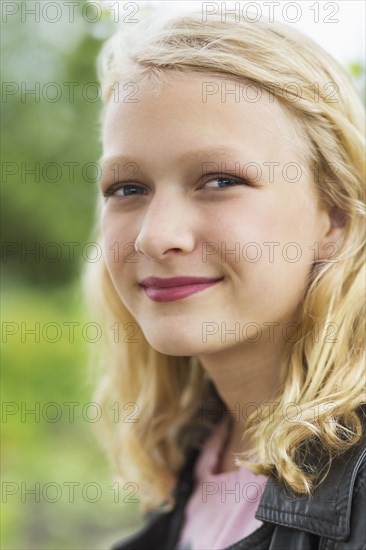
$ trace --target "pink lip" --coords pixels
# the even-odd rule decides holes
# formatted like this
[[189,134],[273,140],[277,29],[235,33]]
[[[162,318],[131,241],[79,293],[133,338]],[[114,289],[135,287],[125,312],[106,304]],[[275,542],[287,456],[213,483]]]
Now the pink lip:
[[167,288],[195,284],[212,283],[213,281],[217,281],[222,278],[194,277],[184,276],[169,278],[162,278],[150,276],[140,281],[140,285],[148,287],[161,288]]
[[179,277],[167,279],[163,279],[154,277],[148,277],[140,282],[147,296],[154,301],[159,302],[166,302],[179,300],[198,292],[199,292],[221,281],[224,278],[218,278],[214,279],[210,278],[186,277]]

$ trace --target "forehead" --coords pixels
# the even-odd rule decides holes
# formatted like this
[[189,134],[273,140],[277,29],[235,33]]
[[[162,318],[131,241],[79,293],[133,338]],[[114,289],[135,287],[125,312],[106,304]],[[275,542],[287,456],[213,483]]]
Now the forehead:
[[167,143],[171,147],[192,149],[192,147],[212,146],[218,143],[227,142],[242,146],[253,153],[261,153],[264,157],[268,156],[268,161],[274,161],[280,149],[303,161],[305,147],[299,124],[287,109],[272,94],[256,85],[214,73],[178,73],[171,71],[166,71],[162,82],[157,83],[150,80],[123,82],[119,82],[119,93],[112,96],[106,108],[103,126],[103,143],[105,151],[112,155],[121,153],[128,149],[128,153],[133,154],[133,149],[149,145],[150,150]]

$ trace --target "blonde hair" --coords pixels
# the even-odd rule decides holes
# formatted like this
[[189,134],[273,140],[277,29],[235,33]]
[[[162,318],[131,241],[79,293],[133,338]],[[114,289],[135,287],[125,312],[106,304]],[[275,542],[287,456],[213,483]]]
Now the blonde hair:
[[[256,474],[275,475],[297,493],[310,494],[322,472],[324,478],[334,456],[357,444],[362,434],[362,406],[365,402],[365,319],[363,313],[365,270],[364,108],[348,76],[339,63],[309,38],[280,23],[222,20],[217,16],[204,23],[195,12],[135,31],[132,37],[123,29],[105,43],[99,59],[99,72],[105,106],[110,101],[112,85],[129,80],[162,82],[170,70],[189,75],[193,72],[215,73],[229,79],[237,79],[271,92],[302,130],[309,162],[315,163],[319,170],[316,185],[319,199],[329,210],[336,209],[344,215],[345,231],[341,249],[333,261],[315,261],[302,303],[299,322],[300,336],[288,342],[283,359],[281,390],[276,403],[259,417],[256,410],[248,417],[245,435],[256,455],[256,464],[248,460],[251,452],[244,453],[237,463],[248,465]],[[173,491],[188,448],[201,445],[214,424],[202,419],[202,403],[208,399],[212,403],[223,404],[199,361],[194,357],[178,357],[163,355],[149,345],[136,322],[120,301],[103,259],[96,264],[90,264],[84,279],[87,301],[102,324],[103,340],[100,356],[100,373],[95,398],[102,406],[102,439],[116,470],[123,479],[138,483],[143,511],[161,506],[163,510],[171,510],[175,502]],[[336,341],[325,338],[314,338],[315,327],[336,327]],[[121,341],[111,326],[120,328],[120,335],[126,335],[130,327],[137,329],[137,341]],[[323,462],[312,465],[310,449],[314,443]],[[297,412],[295,420],[283,413],[291,403]],[[95,239],[101,242],[98,228]],[[315,82],[319,96],[314,96]]]

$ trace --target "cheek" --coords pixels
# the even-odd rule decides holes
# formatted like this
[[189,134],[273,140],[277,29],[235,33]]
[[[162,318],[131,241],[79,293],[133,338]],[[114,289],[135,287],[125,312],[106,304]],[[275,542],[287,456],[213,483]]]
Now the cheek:
[[256,243],[260,245],[265,241],[271,240],[271,237],[277,236],[283,233],[282,229],[283,223],[274,204],[267,204],[263,201],[255,200],[255,197],[247,197],[247,200],[230,204],[225,210],[225,212],[217,212],[214,218],[211,226],[214,232],[222,236],[222,241],[229,243],[239,243],[243,245],[247,243]]
[[222,241],[226,242],[228,250],[238,250],[238,260],[234,254],[229,254],[225,256],[232,269],[237,272],[240,280],[245,282],[252,291],[252,295],[268,306],[269,301],[283,300],[295,303],[304,286],[311,268],[313,256],[312,252],[314,216],[294,200],[286,202],[285,200],[279,201],[272,197],[266,196],[266,200],[256,201],[247,201],[239,206],[235,205],[230,210],[230,215],[222,217],[220,221],[216,226],[222,230]]
[[313,255],[312,251],[316,237],[316,212],[313,205],[307,201],[303,199],[302,194],[297,192],[295,188],[289,188],[285,193],[281,193],[278,197],[274,196],[269,200],[257,205],[253,213],[248,219],[250,223],[245,225],[248,229],[248,234],[260,244],[266,242],[271,243],[275,250],[280,250],[279,259],[283,257],[286,258],[288,249],[291,254],[296,256],[295,252],[297,249],[299,258],[306,263],[310,261]]
[[122,221],[121,217],[117,215],[112,215],[105,211],[102,216],[101,227],[103,242],[103,251],[107,267],[111,274],[127,269],[130,264],[135,261],[134,257],[136,253],[134,247],[134,241],[131,229],[131,225],[127,223],[125,219]]

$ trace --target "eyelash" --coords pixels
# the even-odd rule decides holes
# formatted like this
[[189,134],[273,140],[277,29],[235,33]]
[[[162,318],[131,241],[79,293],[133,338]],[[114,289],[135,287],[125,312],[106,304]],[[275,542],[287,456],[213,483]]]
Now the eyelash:
[[[227,174],[206,174],[205,179],[209,176],[216,176],[208,179],[204,182],[206,184],[213,181],[221,180],[225,180],[233,182],[237,185],[244,185],[249,186],[250,184],[247,179],[231,176]],[[115,192],[121,189],[126,189],[127,187],[131,187],[141,189],[146,189],[142,186],[137,184],[129,183],[125,183],[123,186],[120,181],[119,183],[111,185],[107,190],[102,193],[105,198],[115,195]],[[223,189],[227,187],[234,187],[230,185],[225,187],[209,187],[209,189]],[[138,195],[136,194],[138,193],[130,195],[121,195],[122,198]],[[144,196],[144,193],[140,194]]]

